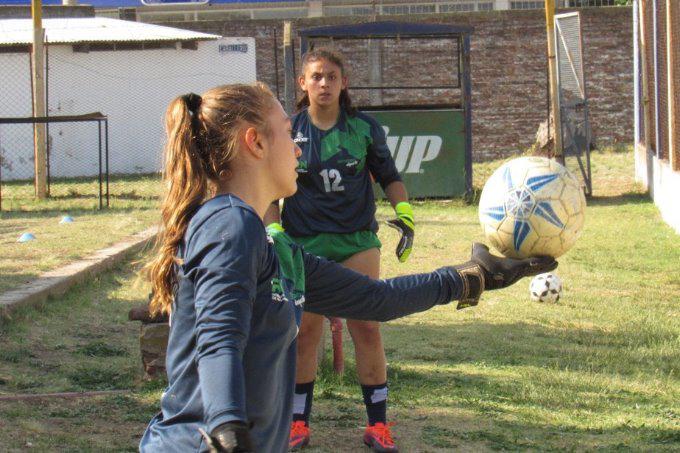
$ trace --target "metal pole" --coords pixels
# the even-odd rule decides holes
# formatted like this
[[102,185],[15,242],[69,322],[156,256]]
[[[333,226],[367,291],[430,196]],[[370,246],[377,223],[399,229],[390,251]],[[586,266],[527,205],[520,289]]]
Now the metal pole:
[[651,136],[652,131],[650,130],[651,124],[651,111],[649,101],[649,82],[648,67],[647,63],[648,59],[648,49],[646,41],[646,25],[647,19],[645,11],[647,0],[640,0],[638,10],[640,31],[639,35],[640,41],[641,79],[641,94],[642,100],[643,126],[644,132],[642,140],[644,140],[645,154],[647,154],[650,148]]
[[110,179],[109,158],[109,135],[108,120],[107,116],[104,121],[105,129],[105,160],[106,182],[106,205],[109,209],[110,198],[109,177]]
[[552,104],[552,111],[554,122],[554,154],[557,161],[564,164],[564,159],[562,145],[562,128],[560,106],[557,82],[556,59],[555,50],[554,13],[555,5],[553,0],[545,0],[546,25],[548,46],[548,57],[550,81],[550,89]]
[[662,145],[659,141],[660,136],[659,113],[659,77],[658,44],[658,30],[657,17],[658,11],[657,4],[657,0],[653,0],[653,45],[654,77],[654,99],[655,137],[655,152],[658,159],[662,158]]
[[277,99],[281,100],[280,95],[279,84],[280,86],[279,77],[279,72],[278,74],[279,66],[278,50],[277,29],[276,25],[273,29],[273,41],[274,61],[274,65],[275,69],[274,69],[276,93]]
[[[44,51],[44,31],[42,27],[41,5],[41,0],[32,0],[33,36],[32,61],[33,75],[32,73],[33,85],[33,117],[45,117],[45,112],[44,61],[43,53]],[[47,196],[47,186],[46,181],[47,177],[46,156],[45,123],[34,123],[34,148],[35,170],[35,194],[38,199],[45,199]]]
[[284,70],[284,102],[286,112],[290,114],[294,111],[295,105],[295,91],[296,75],[294,71],[294,67],[292,43],[291,22],[286,20],[284,23],[283,48]]
[[472,137],[472,121],[471,88],[470,59],[470,34],[465,34],[462,39],[462,48],[459,57],[462,61],[463,71],[462,70],[463,80],[462,94],[464,106],[465,136],[465,167],[466,197],[471,203],[473,194]]
[[97,121],[98,127],[98,160],[99,172],[98,176],[99,194],[99,209],[101,210],[103,206],[102,193],[103,178],[102,171],[102,129],[101,120]]
[[634,46],[633,49],[633,69],[634,91],[634,145],[636,148],[640,141],[640,82],[640,74],[639,41],[640,43],[639,34],[638,9],[638,0],[634,0],[633,5],[633,30],[634,34],[633,41]]
[[671,0],[666,0],[666,35],[667,74],[668,88],[667,92],[668,106],[668,158],[672,169],[676,171],[680,170],[680,151],[675,146],[678,139],[678,131],[676,127],[675,121],[677,106],[675,99],[675,95],[677,87],[675,83],[675,79],[678,74],[675,71],[675,62],[674,47],[677,43],[674,42],[674,30],[673,17],[677,17],[678,11],[678,3]]
[[[51,196],[51,151],[49,129],[49,122],[45,124],[46,150],[46,163],[47,185],[47,197]],[[46,42],[44,47],[45,53],[45,117],[49,116],[49,47]]]

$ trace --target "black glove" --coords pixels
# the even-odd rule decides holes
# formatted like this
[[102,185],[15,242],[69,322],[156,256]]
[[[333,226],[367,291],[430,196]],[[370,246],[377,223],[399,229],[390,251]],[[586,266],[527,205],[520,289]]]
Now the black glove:
[[505,258],[492,255],[486,245],[479,243],[474,243],[472,247],[472,255],[470,261],[454,267],[461,277],[463,281],[464,288],[457,309],[477,305],[480,296],[483,291],[503,288],[511,285],[523,277],[548,272],[556,268],[558,264],[552,257],[545,256],[522,259]]
[[239,453],[254,452],[254,450],[247,425],[241,422],[227,422],[216,427],[209,435],[203,430],[199,428],[205,443],[208,448],[210,453]]

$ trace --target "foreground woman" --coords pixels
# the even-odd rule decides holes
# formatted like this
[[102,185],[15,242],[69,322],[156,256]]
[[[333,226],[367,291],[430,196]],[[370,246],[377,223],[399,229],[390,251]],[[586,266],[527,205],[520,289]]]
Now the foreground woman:
[[192,94],[173,99],[166,113],[165,183],[168,190],[162,205],[162,224],[157,255],[147,267],[153,288],[152,311],[170,313],[170,333],[167,357],[168,386],[161,399],[161,411],[151,421],[142,438],[139,450],[148,452],[169,451],[286,452],[288,445],[294,389],[296,337],[302,309],[319,314],[380,321],[397,318],[457,299],[464,305],[475,305],[482,291],[510,285],[521,277],[551,270],[558,264],[550,258],[518,260],[495,258],[480,243],[474,246],[471,260],[459,266],[445,267],[430,273],[377,281],[320,258],[305,253],[280,232],[270,242],[261,219],[272,201],[295,193],[299,150],[292,140],[290,120],[265,85],[255,84],[217,87],[200,96]]

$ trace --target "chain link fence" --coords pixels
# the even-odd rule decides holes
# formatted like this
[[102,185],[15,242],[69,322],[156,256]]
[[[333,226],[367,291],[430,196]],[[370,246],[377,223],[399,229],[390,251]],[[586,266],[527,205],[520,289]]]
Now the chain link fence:
[[654,152],[659,159],[671,162],[674,170],[680,170],[680,135],[677,131],[680,126],[680,94],[678,93],[680,85],[680,4],[675,0],[642,0],[638,2],[639,13],[638,28],[639,32],[638,49],[641,58],[638,76],[640,101],[637,106],[637,127],[639,132],[638,141],[645,143],[646,147]]
[[[38,209],[59,209],[65,203],[72,207],[90,209],[100,207],[100,192],[108,193],[111,208],[155,207],[162,191],[160,176],[164,138],[163,116],[168,104],[176,96],[190,92],[200,93],[217,85],[241,82],[255,82],[255,41],[251,38],[225,38],[201,41],[163,42],[107,42],[62,44],[49,42],[49,29],[45,49],[46,112],[48,117],[79,116],[95,112],[108,119],[108,142],[104,124],[90,121],[46,122],[46,138],[48,199],[39,203],[35,198],[33,124],[0,124],[0,209],[5,210]],[[0,70],[4,83],[0,85],[0,118],[32,117],[31,62],[29,48],[11,52],[6,49],[0,55]]]

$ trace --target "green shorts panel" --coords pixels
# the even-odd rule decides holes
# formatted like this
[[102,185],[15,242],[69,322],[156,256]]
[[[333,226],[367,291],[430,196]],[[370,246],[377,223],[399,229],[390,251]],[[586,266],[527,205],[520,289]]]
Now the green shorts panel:
[[359,231],[359,232],[343,234],[327,233],[323,233],[313,236],[293,237],[292,239],[297,243],[303,246],[306,252],[340,263],[344,261],[357,253],[373,248],[380,248],[382,244],[375,233],[371,231]]

